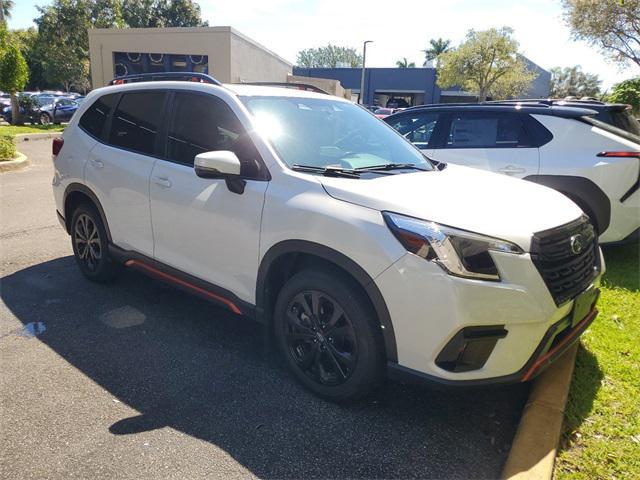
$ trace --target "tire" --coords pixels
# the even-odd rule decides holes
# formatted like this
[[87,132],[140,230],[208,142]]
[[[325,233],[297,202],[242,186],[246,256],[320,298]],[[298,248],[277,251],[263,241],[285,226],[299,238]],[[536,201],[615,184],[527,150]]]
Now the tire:
[[39,114],[38,119],[38,123],[39,123],[43,125],[49,125],[51,122],[51,118],[48,113],[44,112],[43,112]]
[[[70,231],[75,260],[83,275],[92,282],[105,283],[112,281],[118,273],[118,264],[110,257],[108,249],[108,239],[104,225],[98,211],[92,204],[82,203],[73,212]],[[90,239],[89,244],[86,239]]]
[[328,270],[303,270],[288,280],[279,293],[274,312],[274,339],[290,370],[299,381],[318,396],[334,401],[344,401],[357,399],[371,392],[382,379],[384,360],[382,336],[374,314],[361,293],[341,273]]

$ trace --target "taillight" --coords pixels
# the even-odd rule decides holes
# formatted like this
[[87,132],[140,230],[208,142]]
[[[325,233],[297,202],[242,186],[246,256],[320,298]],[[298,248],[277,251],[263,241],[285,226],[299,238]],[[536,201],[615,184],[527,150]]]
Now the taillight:
[[62,138],[58,137],[53,139],[52,146],[52,155],[57,156],[63,147],[64,141]]
[[613,157],[617,158],[626,157],[631,157],[640,158],[640,152],[634,151],[604,151],[606,152],[601,152],[596,155],[599,157],[605,157],[609,158]]

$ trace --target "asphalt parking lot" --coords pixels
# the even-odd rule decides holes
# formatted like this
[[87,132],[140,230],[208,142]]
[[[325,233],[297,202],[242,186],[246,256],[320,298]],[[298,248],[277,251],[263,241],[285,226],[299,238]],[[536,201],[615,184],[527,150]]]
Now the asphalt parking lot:
[[444,391],[389,383],[367,401],[339,406],[318,399],[301,388],[271,354],[260,326],[135,272],[125,272],[118,282],[104,287],[82,279],[72,257],[70,241],[56,219],[51,187],[50,139],[20,144],[18,149],[33,160],[29,169],[0,175],[1,272],[0,339],[0,478],[250,478],[494,478],[500,476],[529,387],[521,385],[491,389]]

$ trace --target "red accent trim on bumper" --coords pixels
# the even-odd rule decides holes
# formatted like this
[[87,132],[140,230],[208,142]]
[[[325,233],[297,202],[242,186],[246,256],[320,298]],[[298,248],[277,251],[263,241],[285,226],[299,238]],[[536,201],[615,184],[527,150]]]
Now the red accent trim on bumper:
[[524,375],[521,380],[523,382],[528,380],[535,374],[538,369],[544,365],[549,358],[554,356],[559,351],[575,340],[580,335],[578,335],[584,325],[589,323],[594,319],[598,312],[597,308],[593,308],[573,329],[570,333],[555,346],[535,361],[534,363]]
[[200,294],[222,303],[226,305],[230,310],[239,315],[242,314],[240,310],[234,303],[227,299],[209,291],[185,281],[181,279],[152,267],[141,261],[134,259],[130,259],[124,263],[128,267],[137,267],[147,271],[151,274],[169,282],[176,284],[194,291]]

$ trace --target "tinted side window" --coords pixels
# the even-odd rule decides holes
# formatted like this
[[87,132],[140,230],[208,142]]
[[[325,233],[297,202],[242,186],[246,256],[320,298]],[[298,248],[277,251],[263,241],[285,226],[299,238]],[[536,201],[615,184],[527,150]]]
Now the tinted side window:
[[469,112],[453,114],[452,117],[445,148],[508,148],[527,147],[531,146],[528,136],[523,126],[521,118],[518,114],[503,112]]
[[413,115],[406,115],[391,122],[389,122],[392,127],[397,130],[406,138],[413,143],[419,148],[427,148],[431,139],[439,118],[439,113],[431,112],[433,113],[417,113]]
[[115,100],[116,94],[109,94],[99,98],[87,109],[80,119],[79,124],[81,128],[94,137],[100,137],[109,114],[113,106]]
[[186,165],[193,165],[195,156],[203,152],[221,150],[233,151],[238,157],[241,163],[241,174],[246,177],[253,178],[261,178],[264,167],[259,154],[247,132],[229,106],[222,100],[211,95],[206,95],[183,92],[175,92],[172,115],[169,125],[167,144],[167,159]]
[[144,154],[153,154],[156,139],[163,111],[165,92],[159,91],[150,91],[146,92],[133,92],[123,94],[113,117],[109,139],[109,143],[114,146],[123,148]]

